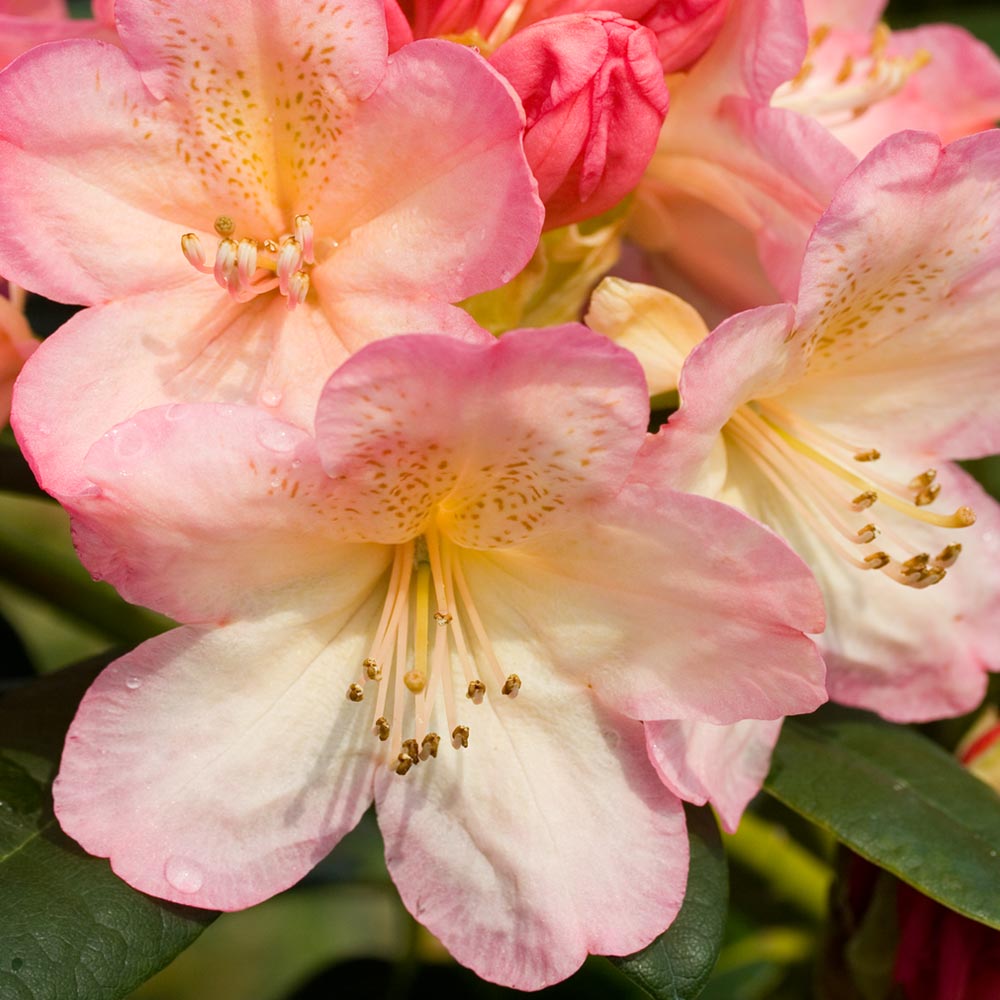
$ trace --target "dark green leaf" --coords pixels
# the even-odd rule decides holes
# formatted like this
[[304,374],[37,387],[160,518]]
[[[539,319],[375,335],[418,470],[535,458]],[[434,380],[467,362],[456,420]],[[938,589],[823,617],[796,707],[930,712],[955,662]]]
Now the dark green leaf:
[[685,900],[679,915],[669,929],[642,951],[628,957],[611,959],[619,969],[657,1000],[689,1000],[700,994],[715,964],[722,942],[728,903],[728,870],[717,824],[709,808],[685,807],[692,854]]
[[60,831],[51,809],[50,784],[57,765],[64,734],[82,694],[106,660],[87,662],[21,687],[0,699],[0,999],[5,1000],[112,1000],[124,996],[167,963],[195,939],[216,914],[161,902],[131,889],[112,873],[106,861],[88,856]]
[[882,721],[866,713],[830,706],[811,716],[786,720],[765,789],[785,804],[830,831],[852,849],[946,905],[974,919],[1000,929],[1000,795],[965,771],[953,757],[915,730]]

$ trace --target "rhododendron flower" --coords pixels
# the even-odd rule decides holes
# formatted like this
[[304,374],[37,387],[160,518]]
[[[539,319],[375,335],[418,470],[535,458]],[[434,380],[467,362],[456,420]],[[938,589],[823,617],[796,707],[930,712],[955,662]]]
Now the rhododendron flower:
[[933,130],[946,142],[988,126],[1000,116],[1000,62],[988,48],[957,27],[941,25],[893,33],[877,20],[885,3],[848,4],[809,0],[804,7],[795,0],[733,0],[725,27],[713,45],[686,77],[669,79],[673,104],[634,211],[632,233],[643,246],[657,253],[663,281],[689,280],[707,299],[703,306],[717,320],[733,310],[794,297],[805,241],[837,186],[863,155],[888,135],[906,127]]
[[5,295],[0,295],[0,426],[6,425],[9,415],[13,384],[24,363],[39,344],[34,337],[21,308]]
[[506,281],[529,259],[537,243],[542,212],[521,147],[523,115],[507,85],[483,60],[462,46],[434,40],[415,43],[387,58],[386,23],[379,0],[255,0],[253,16],[234,2],[117,0],[116,15],[124,51],[91,41],[62,42],[28,54],[3,76],[0,166],[7,196],[0,211],[0,273],[53,298],[91,304],[42,347],[20,380],[14,423],[44,487],[64,496],[81,486],[78,468],[89,446],[109,427],[145,406],[186,399],[259,402],[292,421],[308,426],[325,376],[356,347],[401,330],[430,328],[463,336],[475,327],[465,311],[448,304]]
[[188,624],[144,644],[106,669],[85,697],[69,733],[54,796],[62,827],[134,886],[168,899],[229,910],[250,905],[295,882],[355,824],[374,796],[389,870],[407,907],[463,962],[488,979],[532,989],[569,975],[589,952],[625,954],[644,946],[670,923],[684,894],[687,849],[681,807],[647,762],[641,718],[690,718],[722,723],[810,710],[824,699],[822,663],[806,635],[822,626],[820,594],[802,563],[780,540],[735,510],[707,499],[629,481],[649,416],[643,377],[635,358],[606,339],[573,326],[466,342],[434,335],[404,335],[368,345],[340,367],[321,394],[315,438],[252,407],[180,404],[141,413],[94,445],[86,465],[97,492],[74,525],[83,560],[130,599],[154,605]]
[[648,29],[619,16],[600,12],[547,19],[518,33],[495,52],[490,63],[508,79],[522,100],[526,113],[525,154],[539,185],[539,195],[546,209],[545,225],[548,230],[595,216],[613,207],[638,184],[653,152],[668,105],[668,95],[656,50],[656,38]]
[[1000,606],[1000,515],[996,506],[968,476],[942,459],[980,456],[998,451],[996,325],[1000,317],[997,287],[1000,133],[992,130],[942,148],[933,135],[903,132],[877,147],[842,187],[809,240],[797,304],[765,307],[735,316],[692,351],[680,376],[681,407],[654,445],[667,476],[734,504],[775,528],[807,559],[823,585],[831,625],[820,641],[828,664],[830,697],[900,720],[926,719],[969,710],[983,697],[986,670],[1000,666],[1000,643],[995,628]]

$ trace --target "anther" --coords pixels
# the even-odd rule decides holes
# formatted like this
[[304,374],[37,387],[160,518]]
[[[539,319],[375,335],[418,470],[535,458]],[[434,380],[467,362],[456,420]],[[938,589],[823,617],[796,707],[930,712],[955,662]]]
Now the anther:
[[400,753],[397,758],[394,770],[398,775],[405,775],[413,765],[414,762],[407,753]]
[[915,491],[920,491],[930,486],[936,478],[937,474],[936,469],[930,468],[915,477],[907,484],[909,489]]
[[423,691],[426,685],[426,676],[415,670],[411,670],[406,673],[403,678],[405,686],[413,693],[417,694]]
[[271,239],[265,239],[262,245],[263,249],[269,253],[275,255],[277,255],[279,248],[277,243]]
[[507,677],[505,682],[502,687],[502,694],[512,698],[516,697],[522,685],[522,682],[517,674],[512,674]]
[[941,491],[941,487],[940,483],[933,483],[918,493],[914,499],[915,506],[926,506],[932,503],[937,497]]
[[376,681],[381,680],[382,675],[382,671],[376,660],[369,657],[364,660],[362,664],[366,675],[369,680]]
[[279,289],[282,295],[288,295],[290,279],[298,270],[302,262],[302,246],[293,236],[283,240],[278,250],[276,265],[276,272],[279,283]]
[[857,541],[861,544],[867,544],[873,541],[879,534],[879,530],[874,523],[869,523],[857,531]]
[[436,623],[440,626],[446,626],[453,620],[451,614],[444,612],[436,611],[433,616]]
[[347,696],[350,701],[355,702],[361,702],[364,697],[364,692],[361,686],[357,684],[351,684],[347,691]]
[[215,280],[222,288],[229,289],[229,277],[233,274],[236,264],[238,245],[234,240],[227,238],[221,240],[217,249],[214,271]]
[[930,559],[929,553],[921,553],[903,562],[901,571],[905,576],[910,576],[925,573]]
[[853,507],[857,512],[871,507],[878,500],[878,494],[874,491],[868,490],[855,497],[851,502]]
[[940,582],[946,575],[946,570],[938,567],[929,567],[928,569],[917,576],[908,578],[903,582],[915,589],[924,589]]
[[415,738],[410,738],[402,742],[402,749],[404,753],[408,755],[411,760],[414,764],[419,763],[420,757],[420,748]]
[[463,748],[467,748],[469,744],[469,727],[462,725],[454,727],[451,737],[452,744],[455,749]]
[[466,695],[467,698],[477,705],[482,703],[486,692],[486,685],[480,680],[476,679],[469,683]]
[[220,215],[215,219],[214,228],[217,234],[221,237],[229,237],[235,231],[235,224],[233,219],[226,215]]
[[948,545],[935,556],[933,561],[935,565],[942,568],[951,566],[957,561],[958,557],[962,550],[962,545],[959,543],[953,543]]
[[248,287],[257,267],[258,245],[257,241],[249,238],[244,238],[239,241],[236,260],[240,283],[244,287]]
[[287,291],[287,310],[292,311],[297,305],[301,305],[307,297],[310,285],[310,280],[309,276],[306,272],[298,270],[289,279]]
[[881,453],[876,449],[870,449],[868,450],[855,453],[854,460],[860,462],[869,462],[878,460],[881,456]]
[[889,555],[882,551],[880,551],[869,555],[864,558],[864,562],[870,567],[874,569],[881,569],[888,565],[891,561]]
[[390,734],[390,727],[388,721],[384,716],[380,716],[374,723],[374,728],[379,740],[383,742],[387,740]]
[[295,233],[295,237],[301,245],[304,262],[308,264],[315,263],[314,250],[314,228],[310,215],[304,214],[295,216],[293,222]]
[[213,269],[207,266],[205,254],[199,238],[195,233],[186,233],[181,237],[182,251],[188,262],[200,271],[209,272]]
[[426,734],[421,743],[420,752],[420,759],[426,760],[430,757],[437,757],[440,741],[440,737],[437,733],[431,732]]

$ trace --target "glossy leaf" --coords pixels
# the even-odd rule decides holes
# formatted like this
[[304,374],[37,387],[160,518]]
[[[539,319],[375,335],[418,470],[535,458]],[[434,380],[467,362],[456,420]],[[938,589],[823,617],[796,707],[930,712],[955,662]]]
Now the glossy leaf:
[[1000,929],[1000,795],[968,773],[951,755],[915,730],[887,723],[872,715],[830,705],[810,717],[789,718],[785,723],[765,789],[781,802],[828,830],[858,853],[956,911]]
[[196,938],[216,914],[164,903],[131,889],[113,874],[107,861],[88,856],[61,832],[51,810],[50,783],[56,769],[64,734],[82,694],[106,660],[87,662],[25,685],[0,699],[0,997],[16,1000],[114,1000],[125,995],[165,965]]
[[618,968],[656,1000],[690,1000],[701,993],[715,964],[721,947],[728,906],[728,870],[717,824],[710,810],[685,805],[691,851],[691,860],[686,895],[681,911],[669,929],[646,948],[632,956],[611,959]]

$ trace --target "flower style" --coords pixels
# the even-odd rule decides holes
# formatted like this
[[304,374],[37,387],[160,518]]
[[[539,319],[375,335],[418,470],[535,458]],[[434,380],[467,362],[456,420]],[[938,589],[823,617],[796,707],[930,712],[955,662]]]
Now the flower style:
[[504,282],[531,257],[540,231],[541,209],[521,146],[523,114],[505,82],[466,47],[435,40],[413,43],[388,58],[385,16],[379,0],[255,0],[252,13],[227,0],[118,0],[115,11],[124,51],[88,40],[61,43],[27,54],[1,78],[4,123],[0,132],[0,169],[8,195],[0,212],[0,273],[52,298],[91,304],[44,345],[20,379],[14,424],[44,487],[61,496],[83,487],[78,470],[88,447],[108,428],[145,407],[184,399],[260,403],[290,421],[309,426],[325,375],[363,343],[403,330],[432,329],[463,336],[475,331],[468,314],[449,304]]
[[719,327],[689,355],[680,377],[681,408],[654,444],[664,476],[734,504],[780,532],[812,566],[823,586],[831,625],[820,641],[829,669],[830,697],[905,722],[968,711],[982,698],[986,670],[1000,666],[995,624],[1000,606],[1000,511],[969,477],[942,459],[974,457],[998,451],[995,328],[1000,312],[997,284],[1000,134],[993,130],[944,147],[927,133],[902,133],[877,146],[842,187],[808,242],[797,306],[775,305],[739,314]]
[[368,345],[334,372],[319,401],[315,438],[252,407],[182,403],[141,413],[97,442],[86,466],[98,494],[74,520],[83,561],[132,600],[151,604],[188,623],[114,662],[88,691],[70,730],[54,795],[62,827],[138,889],[178,901],[229,910],[253,904],[295,882],[353,826],[374,797],[390,872],[408,909],[481,977],[535,989],[571,974],[589,951],[625,955],[645,945],[671,922],[684,893],[687,846],[680,804],[648,765],[641,718],[690,718],[722,723],[810,710],[825,699],[822,661],[804,631],[823,627],[820,594],[803,564],[782,542],[739,512],[704,498],[630,482],[649,416],[642,372],[631,354],[581,327],[569,326],[467,342],[434,335],[403,335]]

